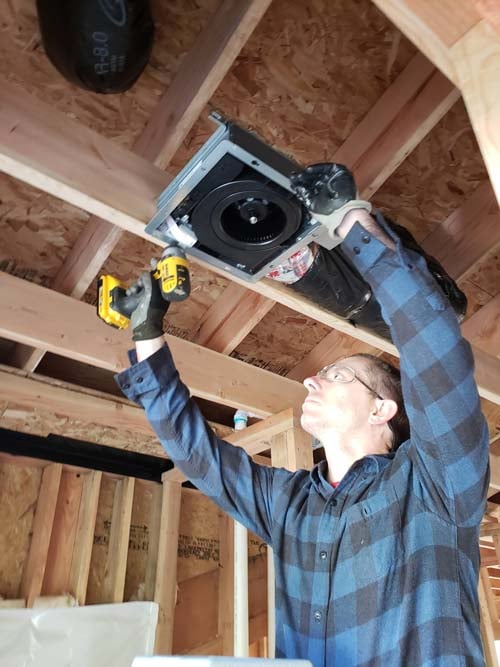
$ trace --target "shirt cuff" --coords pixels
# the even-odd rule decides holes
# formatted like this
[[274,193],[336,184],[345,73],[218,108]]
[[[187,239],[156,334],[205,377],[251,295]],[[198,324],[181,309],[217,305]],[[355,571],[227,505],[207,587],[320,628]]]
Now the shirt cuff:
[[141,362],[137,362],[137,356],[135,350],[130,350],[128,354],[132,364],[131,367],[115,375],[115,380],[121,390],[128,399],[135,402],[139,402],[140,397],[148,391],[157,389],[160,383],[166,383],[176,375],[177,371],[170,350],[166,344],[149,357]]
[[369,271],[379,260],[383,255],[397,257],[402,266],[410,270],[414,268],[415,260],[418,256],[413,257],[414,253],[406,249],[403,245],[400,239],[386,223],[381,213],[377,211],[374,215],[377,223],[384,232],[394,243],[396,247],[395,251],[389,248],[381,241],[374,236],[371,232],[366,230],[359,222],[356,222],[342,242],[342,249],[355,265],[358,270],[363,274]]

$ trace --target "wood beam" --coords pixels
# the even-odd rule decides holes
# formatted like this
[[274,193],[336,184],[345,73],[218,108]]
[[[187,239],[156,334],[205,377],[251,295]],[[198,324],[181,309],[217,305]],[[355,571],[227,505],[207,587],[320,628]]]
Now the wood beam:
[[55,110],[7,81],[2,81],[2,93],[0,101],[0,170],[31,185],[154,243],[155,239],[145,234],[144,226],[155,213],[157,197],[170,181],[168,175],[148,161]]
[[[103,205],[112,221],[122,225],[142,236],[146,200],[151,199],[164,183],[158,177],[153,166],[145,164],[129,153],[117,151],[117,147],[99,137],[78,132],[78,125],[64,126],[58,137],[49,147],[42,143],[43,150],[37,151],[34,158],[28,148],[34,145],[28,128],[35,127],[35,137],[45,129],[44,120],[48,126],[49,137],[54,135],[54,117],[64,124],[69,118],[57,119],[50,108],[43,110],[41,124],[36,123],[33,106],[24,98],[19,102],[16,90],[9,92],[7,107],[0,107],[0,116],[6,116],[8,132],[0,135],[0,148],[4,155],[0,159],[6,171],[14,164],[17,177],[26,178],[27,172],[38,175],[35,184],[65,199],[73,192],[80,193],[78,203],[89,210],[96,206],[102,214]],[[376,337],[354,329],[341,320],[298,297],[282,286],[264,280],[251,288],[260,293],[367,342],[374,341],[376,346],[386,350],[393,348]],[[95,176],[102,171],[102,154],[110,164],[117,165],[118,174],[125,155],[136,165],[132,170],[135,187],[131,189],[120,210],[111,205],[111,193],[105,188],[106,180]],[[76,150],[77,156],[81,151],[86,158],[74,175],[70,190],[66,186],[67,174],[71,173],[63,159],[62,166],[58,158],[71,153],[73,162]],[[494,382],[494,387],[487,387],[484,396],[499,396]],[[493,381],[491,369],[480,369],[481,373]],[[14,122],[13,109],[20,114],[19,123]],[[123,208],[127,210],[126,219],[122,216]],[[45,179],[44,170],[50,175]],[[95,141],[100,149],[95,149]],[[70,151],[72,145],[75,151]]]
[[500,356],[500,293],[481,308],[471,317],[464,322],[462,326],[463,335],[470,341],[483,351],[494,356]]
[[342,334],[334,329],[315,346],[287,375],[287,377],[298,381],[302,381],[307,377],[315,373],[322,368],[338,359],[350,356],[359,353],[364,353],[376,355],[381,352],[373,346]]
[[143,410],[126,400],[93,390],[87,390],[80,387],[35,374],[29,374],[23,371],[0,365],[0,400],[14,403],[28,410],[33,410],[33,405],[38,409],[60,414],[70,418],[122,430],[127,430],[143,435],[153,435],[154,431],[148,423]]
[[458,79],[453,59],[449,51],[450,47],[455,43],[480,20],[480,16],[471,3],[454,0],[442,0],[437,3],[432,0],[373,0],[375,4],[415,45],[424,54],[452,81],[456,84]]
[[221,655],[234,656],[234,625],[235,599],[234,595],[235,581],[234,539],[235,529],[235,521],[227,514],[220,512],[219,517],[219,575],[218,598],[218,634],[221,638]]
[[177,558],[181,501],[181,483],[164,480],[162,496],[161,527],[158,551],[158,561],[154,600],[159,606],[159,614],[155,645],[155,654],[171,654],[173,650],[174,629],[177,583]]
[[135,478],[125,477],[117,482],[114,497],[110,531],[103,586],[105,601],[111,603],[123,602],[125,583],[126,568],[128,556],[129,541],[135,482]]
[[31,607],[35,599],[40,596],[46,567],[52,529],[56,507],[62,470],[62,464],[49,464],[43,470],[40,490],[34,517],[31,542],[27,558],[24,564],[19,593],[20,597],[25,598],[27,607]]
[[498,662],[495,645],[495,638],[494,627],[498,620],[498,615],[493,594],[486,570],[483,567],[480,572],[478,592],[479,596],[481,619],[481,633],[487,667],[498,667]]
[[80,606],[85,605],[86,595],[94,537],[102,475],[102,471],[92,471],[84,475],[83,488],[77,525],[69,581],[69,591],[75,598]]
[[144,600],[150,600],[154,599],[158,570],[159,552],[160,537],[162,529],[161,521],[163,502],[163,485],[155,483],[151,484],[151,505],[149,527],[149,535],[144,590]]
[[64,595],[70,591],[70,577],[77,527],[77,521],[79,514],[83,490],[83,478],[80,473],[63,469],[60,481],[56,508],[51,535],[46,568],[42,588],[42,595],[47,596]]
[[490,23],[492,14],[489,13],[488,20],[482,18],[483,12],[481,6],[467,0],[443,0],[436,2],[429,0],[373,0],[376,4],[437,67],[457,85],[461,92],[498,201],[500,203],[500,127],[498,120],[500,113],[500,44],[496,30]]
[[203,110],[271,3],[271,0],[223,0],[218,10],[207,26],[197,38],[195,46],[184,58],[178,75],[170,86],[164,105],[157,108],[137,145],[139,153],[154,154],[159,141],[163,145],[161,156],[156,159],[160,167],[167,166],[183,140]]
[[489,180],[479,185],[471,196],[442,223],[435,228],[422,242],[422,246],[426,252],[435,257],[443,266],[452,278],[459,280],[465,278],[474,265],[500,244],[500,214],[494,191]]
[[[500,36],[491,27],[487,21],[482,20],[469,31],[451,50],[458,77],[458,83],[484,160],[498,201],[500,204],[500,124],[498,120],[500,116]],[[461,0],[460,5],[470,4]]]
[[195,339],[196,343],[223,354],[230,354],[238,345],[268,312],[274,306],[274,301],[234,283],[230,283],[218,300],[205,313],[200,321]]
[[473,0],[474,6],[477,12],[493,26],[500,35],[500,7],[497,0]]
[[[194,46],[182,60],[179,70],[160,101],[144,130],[133,146],[134,152],[162,168],[167,166],[224,77],[270,4],[271,0],[224,0],[205,28],[197,38]],[[81,299],[122,235],[122,230],[103,219],[92,216],[53,281],[51,288]],[[12,365],[32,371],[37,367],[44,354],[43,350],[17,345],[10,359]]]
[[[93,307],[48,289],[2,273],[0,277],[0,306],[3,317],[0,323],[0,336],[17,341],[48,349],[63,356],[68,356],[92,365],[117,371],[127,367],[126,354],[127,345],[126,334],[108,327],[97,319]],[[245,409],[261,417],[269,416],[291,405],[296,408],[302,405],[305,389],[298,383],[171,336],[165,338],[171,349],[180,373],[194,395],[237,408]],[[259,284],[260,291],[275,294],[281,303],[389,353],[397,356],[397,350],[393,344],[375,335],[353,327],[328,311],[313,304],[282,285],[264,279]],[[476,365],[476,378],[481,396],[500,405],[500,359],[494,358],[473,346]]]
[[[3,273],[0,277],[0,307],[3,313],[0,325],[0,336],[37,347],[93,365],[117,372],[128,367],[127,350],[130,346],[128,332],[119,331],[107,326],[98,319],[92,306],[53,291]],[[300,384],[172,336],[167,335],[166,339],[171,349],[180,373],[194,395],[237,408],[245,409],[262,418],[291,406],[300,407],[306,391]]]
[[[419,52],[366,115],[350,136],[332,157],[333,161],[348,165],[354,172],[361,197],[369,199],[459,98],[459,91]],[[243,340],[250,330],[250,326],[257,324],[259,316],[263,317],[274,304],[270,299],[259,295],[256,305],[245,287],[232,284],[204,315],[200,324],[200,339],[196,341],[212,349],[229,353]]]

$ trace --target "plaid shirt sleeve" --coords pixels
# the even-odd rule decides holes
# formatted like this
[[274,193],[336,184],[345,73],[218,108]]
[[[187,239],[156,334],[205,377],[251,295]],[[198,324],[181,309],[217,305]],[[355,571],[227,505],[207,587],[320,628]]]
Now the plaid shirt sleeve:
[[182,382],[176,369],[169,348],[165,345],[159,351],[116,376],[116,381],[126,396],[144,407],[147,417],[165,450],[175,464],[199,490],[211,498],[225,511],[243,524],[267,543],[271,542],[272,521],[271,517],[272,491],[275,478],[279,477],[282,481],[291,474],[286,471],[256,464],[242,448],[232,445],[217,437],[205,420],[195,402],[191,400],[188,389]]
[[403,447],[412,458],[416,472],[413,489],[433,511],[444,512],[458,525],[465,527],[478,525],[483,515],[489,476],[489,441],[487,424],[481,412],[480,401],[474,378],[473,356],[469,345],[461,335],[459,325],[453,309],[428,270],[424,258],[402,246],[399,240],[384,223],[382,216],[377,214],[378,222],[396,243],[396,251],[390,250],[357,222],[343,242],[343,249],[366,279],[382,307],[382,313],[391,330],[391,334],[400,354],[403,395],[411,429],[410,442]]

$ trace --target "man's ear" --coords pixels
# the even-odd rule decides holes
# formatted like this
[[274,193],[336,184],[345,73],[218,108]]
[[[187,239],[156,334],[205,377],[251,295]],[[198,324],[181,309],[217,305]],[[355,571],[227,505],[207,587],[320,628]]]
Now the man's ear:
[[396,415],[398,408],[397,403],[391,399],[376,399],[374,408],[370,414],[369,421],[372,424],[378,425],[387,423]]

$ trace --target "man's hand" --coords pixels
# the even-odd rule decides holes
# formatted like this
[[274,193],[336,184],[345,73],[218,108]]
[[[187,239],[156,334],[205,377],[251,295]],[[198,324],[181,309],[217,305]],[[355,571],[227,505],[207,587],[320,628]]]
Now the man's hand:
[[330,235],[336,235],[343,240],[356,222],[360,223],[366,230],[390,248],[395,249],[393,241],[380,227],[370,215],[371,205],[366,201],[356,199],[356,185],[352,174],[348,168],[343,165],[334,163],[319,163],[308,167],[301,172],[294,173],[290,177],[291,186],[296,195],[319,221],[323,223],[329,230]]
[[127,289],[127,297],[133,306],[133,310],[131,310],[131,321],[134,341],[143,341],[157,338],[163,336],[163,319],[168,309],[170,304],[163,299],[158,283],[153,276],[153,272],[143,272],[137,282]]
[[341,208],[348,202],[356,199],[356,186],[352,174],[344,165],[332,163],[320,163],[309,166],[301,172],[291,174],[290,179],[293,191],[296,195],[312,213],[328,215]]

